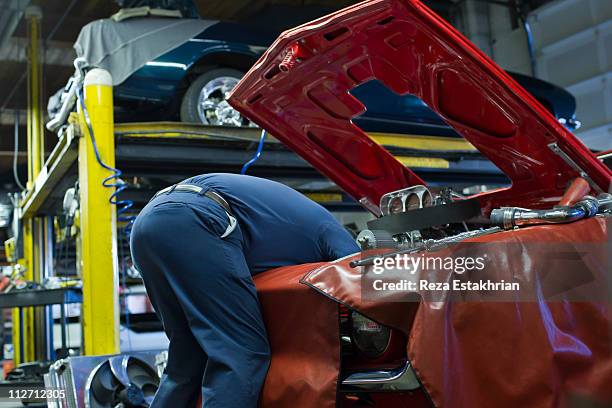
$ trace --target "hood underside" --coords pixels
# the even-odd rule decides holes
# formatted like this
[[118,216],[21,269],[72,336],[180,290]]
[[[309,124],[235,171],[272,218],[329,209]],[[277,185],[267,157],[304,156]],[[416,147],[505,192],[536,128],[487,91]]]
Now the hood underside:
[[535,208],[547,207],[561,196],[569,181],[584,172],[595,192],[609,190],[612,174],[584,145],[506,73],[452,27],[417,0],[375,0],[361,3],[283,33],[234,89],[229,102],[240,112],[270,132],[373,212],[377,214],[380,197],[387,192],[423,183],[421,179],[365,134],[351,120],[365,111],[362,103],[350,94],[350,90],[367,81],[377,80],[396,93],[416,95],[486,156],[511,179],[512,187],[479,195],[484,212],[501,205],[517,205]]

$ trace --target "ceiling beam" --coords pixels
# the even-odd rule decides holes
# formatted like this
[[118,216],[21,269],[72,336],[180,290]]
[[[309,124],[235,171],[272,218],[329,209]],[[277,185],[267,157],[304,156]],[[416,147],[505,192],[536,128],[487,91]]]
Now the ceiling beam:
[[[54,41],[49,41],[43,51],[43,60],[46,65],[68,66],[72,66],[76,55],[71,43]],[[0,51],[0,61],[7,61],[27,63],[27,57],[26,53],[28,42],[27,38],[11,38]]]
[[4,109],[0,111],[0,125],[8,125],[13,126],[15,119],[15,112],[18,112],[19,116],[19,122],[22,126],[26,124],[27,118],[27,111],[24,109],[15,110],[13,109]]
[[[12,157],[14,156],[14,152],[12,151],[8,151],[0,150],[0,158],[7,157]],[[17,154],[18,157],[21,158],[27,157],[27,152],[23,151],[19,151]]]

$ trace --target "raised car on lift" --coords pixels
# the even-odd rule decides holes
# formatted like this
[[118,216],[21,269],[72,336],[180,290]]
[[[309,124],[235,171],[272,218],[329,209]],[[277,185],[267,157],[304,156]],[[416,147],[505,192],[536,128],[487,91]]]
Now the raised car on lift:
[[[136,17],[118,21],[110,19],[94,21],[83,28],[75,46],[79,55],[87,57],[84,65],[101,65],[117,78],[114,88],[115,118],[116,122],[179,121],[213,125],[254,126],[227,103],[227,96],[245,73],[265,51],[279,33],[243,24],[197,19],[202,31],[184,42],[179,34],[176,43],[168,43],[167,50],[148,61],[144,60],[132,65],[122,63],[120,57],[124,55],[139,55],[142,49],[160,45],[159,27],[152,17]],[[369,109],[352,120],[366,131],[416,135],[459,136],[445,122],[420,99],[411,95],[398,95],[377,81],[369,81],[350,91]],[[517,73],[510,74],[522,85],[560,121],[571,129],[580,125],[575,119],[575,99],[569,92],[550,83]],[[61,92],[49,102],[50,117],[57,116],[61,102],[75,103],[69,98],[60,98]],[[52,121],[51,129],[55,130],[62,123]],[[116,56],[119,63],[107,63]],[[129,31],[139,35],[121,35]],[[172,19],[168,18],[167,26],[172,26]],[[94,59],[91,55],[99,55],[104,58]],[[330,41],[338,33],[328,35]],[[147,30],[147,19],[152,25]],[[63,91],[68,94],[69,86]]]

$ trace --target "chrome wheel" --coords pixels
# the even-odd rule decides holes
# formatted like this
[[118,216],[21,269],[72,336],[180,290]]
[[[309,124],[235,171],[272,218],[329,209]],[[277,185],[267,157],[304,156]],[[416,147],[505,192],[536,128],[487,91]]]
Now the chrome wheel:
[[206,83],[200,91],[198,99],[197,110],[200,121],[205,124],[221,126],[250,126],[255,127],[255,125],[237,111],[227,102],[230,92],[239,83],[239,78],[227,76],[222,76],[213,79]]

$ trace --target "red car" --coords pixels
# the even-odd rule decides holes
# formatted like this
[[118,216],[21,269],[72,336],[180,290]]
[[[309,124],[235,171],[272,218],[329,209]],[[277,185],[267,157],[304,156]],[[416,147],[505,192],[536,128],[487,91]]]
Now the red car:
[[[377,216],[359,237],[364,249],[375,249],[374,255],[359,254],[336,262],[280,268],[255,276],[272,348],[272,362],[261,397],[262,407],[546,407],[612,403],[612,310],[610,300],[610,244],[608,236],[612,209],[612,172],[516,82],[458,32],[417,0],[369,0],[283,33],[238,84],[230,98],[231,105],[286,144]],[[415,94],[505,173],[512,182],[509,187],[466,197],[448,190],[428,188],[420,178],[372,140],[350,120],[364,111],[363,105],[349,93],[353,87],[376,78],[397,94]],[[368,270],[384,253],[434,256],[441,251],[454,256],[460,251],[484,251],[487,264],[479,278],[522,284],[521,293],[490,299],[478,289],[462,301],[428,297],[430,287],[404,291],[400,302],[391,290],[372,298]],[[485,247],[465,246],[476,241]],[[452,273],[435,283],[442,284]]]

